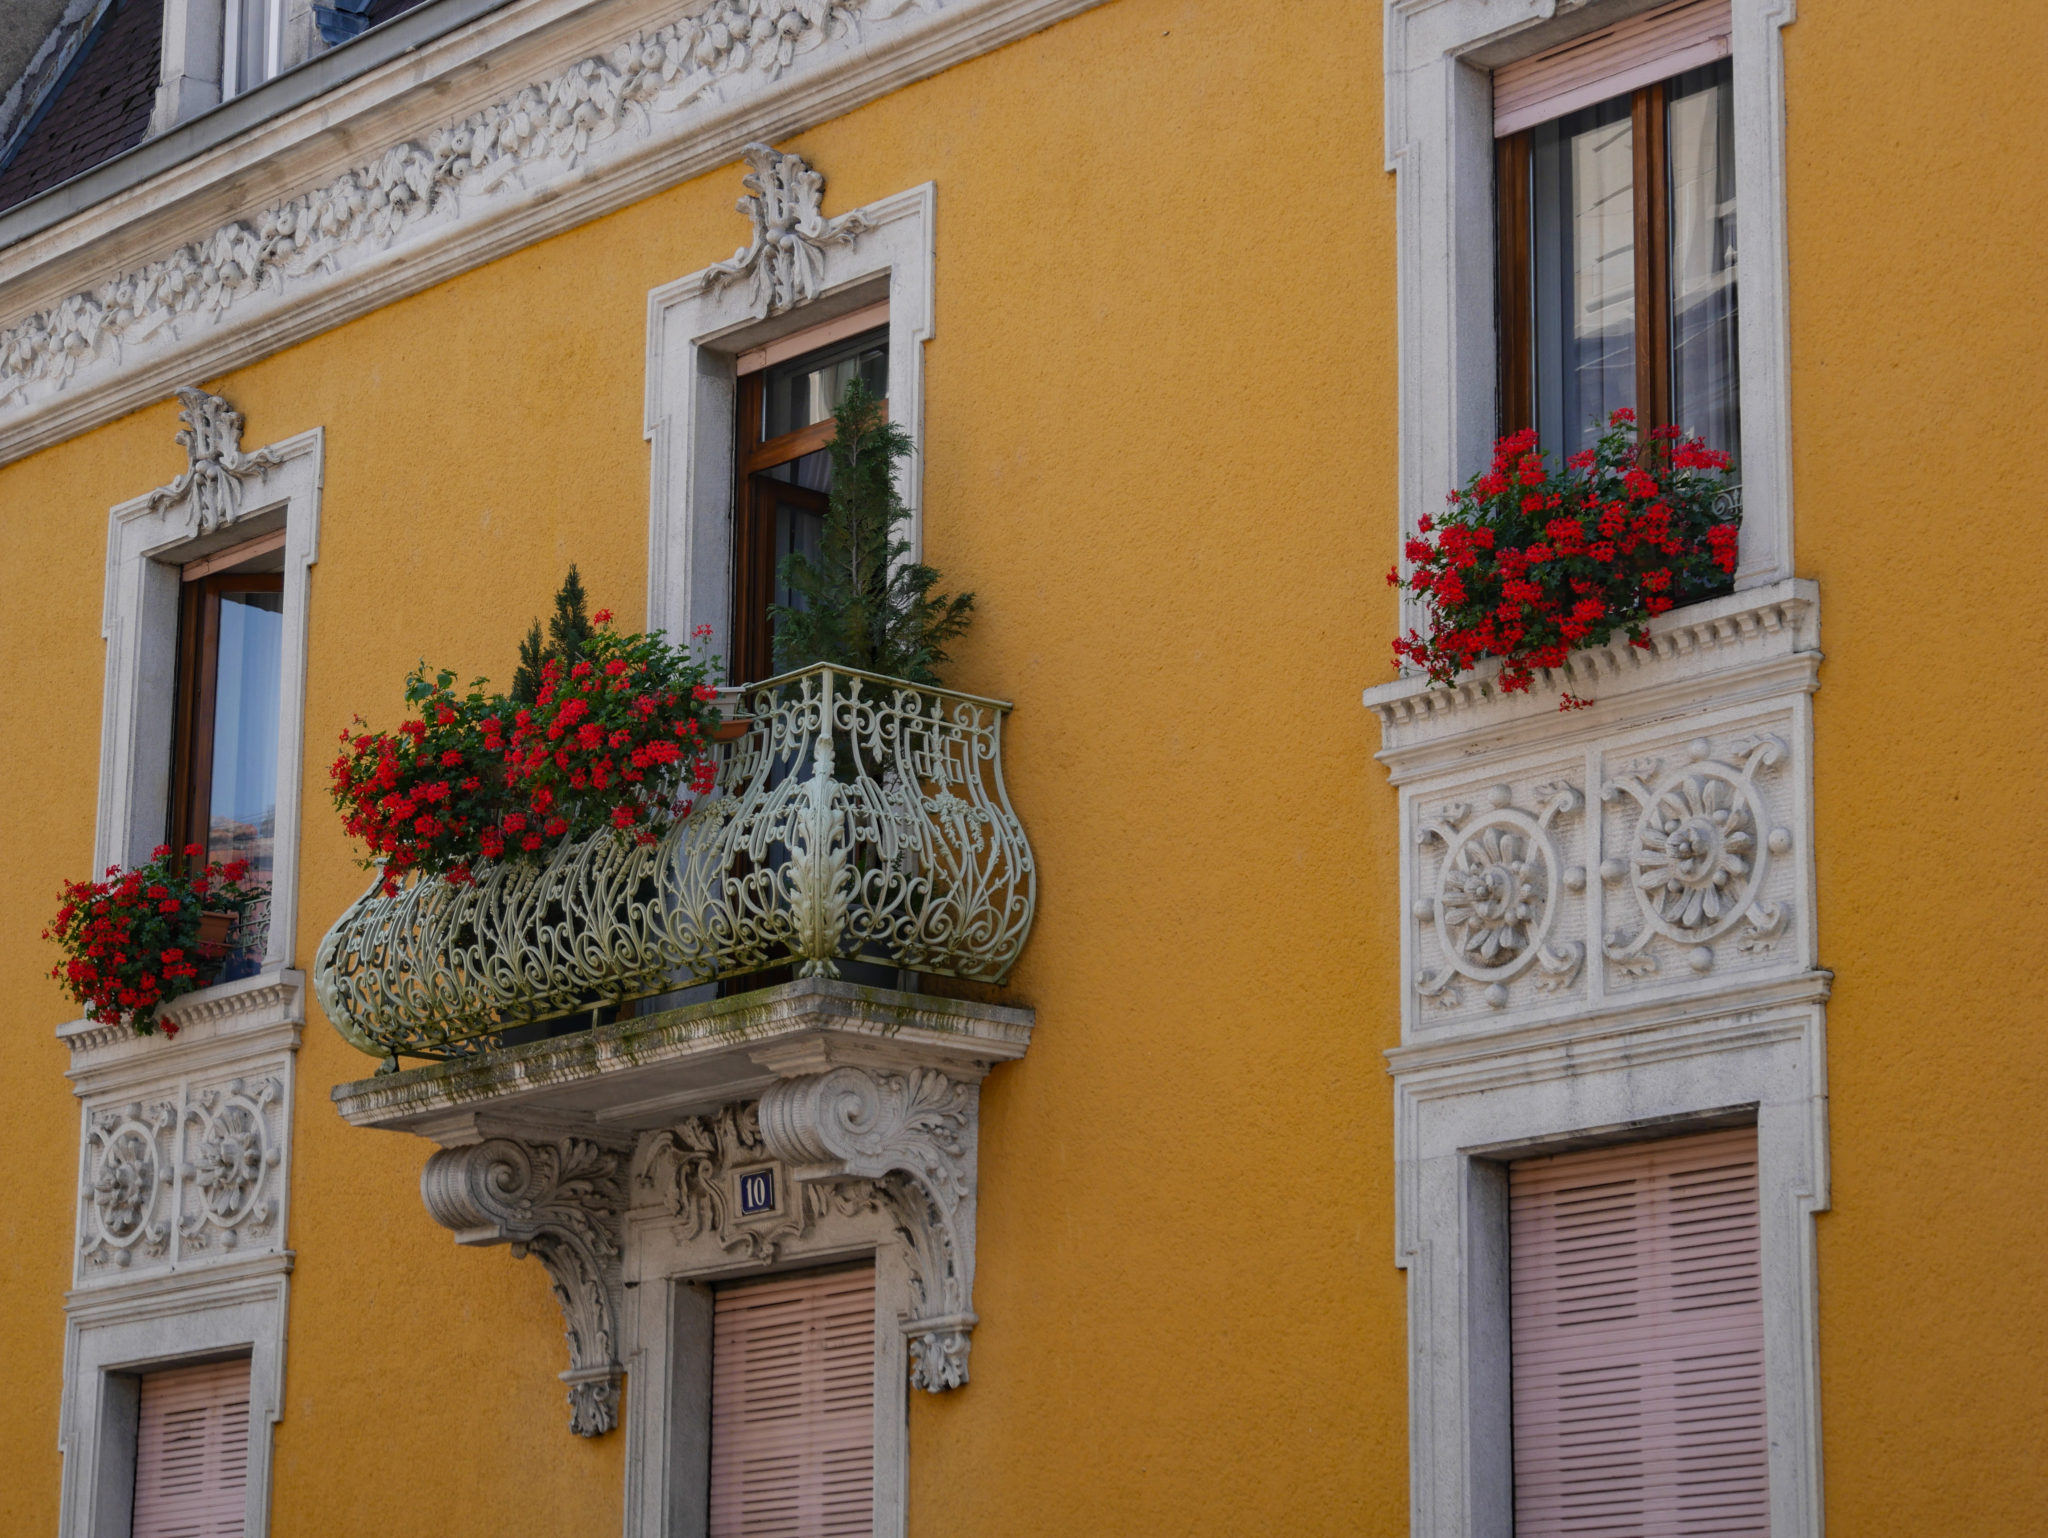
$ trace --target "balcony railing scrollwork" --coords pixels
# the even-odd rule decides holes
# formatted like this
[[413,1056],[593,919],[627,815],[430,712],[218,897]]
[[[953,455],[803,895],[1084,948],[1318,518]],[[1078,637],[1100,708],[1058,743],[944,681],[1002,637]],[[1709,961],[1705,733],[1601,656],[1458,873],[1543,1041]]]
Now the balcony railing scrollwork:
[[377,1056],[459,1057],[493,1045],[501,1030],[793,962],[799,975],[836,975],[840,960],[863,960],[925,973],[1002,983],[1016,962],[1032,921],[1037,880],[1030,848],[1003,786],[999,733],[1007,703],[820,664],[739,691],[749,731],[718,747],[718,787],[652,845],[636,845],[607,832],[557,849],[545,863],[484,862],[472,886],[421,879],[386,897],[377,881],[343,913],[319,945],[312,981],[326,1015],[352,1044]]

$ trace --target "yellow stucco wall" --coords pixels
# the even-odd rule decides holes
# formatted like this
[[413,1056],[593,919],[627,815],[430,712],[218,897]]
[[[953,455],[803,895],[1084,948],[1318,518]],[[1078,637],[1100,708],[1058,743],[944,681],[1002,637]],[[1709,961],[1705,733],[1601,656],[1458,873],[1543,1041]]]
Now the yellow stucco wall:
[[1822,961],[1837,973],[1829,1018],[1834,1210],[1819,1222],[1821,1352],[1830,1536],[2039,1532],[2048,1503],[2048,1216],[2048,1033],[2044,1033],[2040,797],[2048,778],[2048,719],[2039,688],[2048,654],[2048,539],[2039,468],[2048,400],[2039,245],[2048,225],[2048,173],[2036,146],[2048,104],[2048,19],[2038,9],[1981,1],[1945,7],[1848,5],[1807,3],[1787,37],[1794,429],[1799,567],[1821,581],[1825,661],[1817,703],[1816,789]]
[[[1394,807],[1356,691],[1385,676],[1395,464],[1394,192],[1382,169],[1378,9],[1354,0],[1296,0],[1286,12],[1216,0],[1120,0],[790,141],[828,174],[834,212],[930,179],[938,184],[937,338],[928,349],[926,554],[981,604],[954,682],[1016,699],[1005,759],[1045,879],[1041,913],[1013,991],[1040,1012],[1037,1041],[985,1089],[974,1385],[911,1409],[913,1534],[1405,1533],[1405,1291],[1392,1262],[1391,1103],[1379,1053],[1397,1037]],[[1946,75],[1920,66],[1966,23],[1895,0],[1884,28],[1818,0],[1787,36],[1799,567],[1822,580],[1826,630],[1818,769],[1823,958],[1840,976],[1831,1019],[1836,1206],[1819,1235],[1832,1533],[2026,1532],[2042,1505],[2042,1088],[2029,795],[2043,769],[2029,682],[2048,603],[2039,560],[1926,558],[1929,528],[2040,538],[2025,476],[2044,401],[2030,241],[2042,229],[2042,172],[2026,141],[2042,102],[2015,48]],[[301,964],[360,881],[323,795],[328,742],[356,709],[388,722],[415,658],[507,679],[518,634],[570,562],[628,623],[644,607],[647,483],[641,395],[646,290],[730,253],[741,235],[729,167],[217,380],[258,444],[324,424],[328,474],[312,593]],[[417,1199],[425,1142],[344,1127],[326,1091],[370,1069],[315,1017],[300,1058],[287,1411],[276,1437],[275,1533],[611,1535],[619,1526],[623,1440],[566,1433],[559,1316],[537,1265],[454,1246]],[[98,631],[106,509],[175,473],[174,411],[161,404],[0,471],[6,651],[21,671],[0,749],[0,975],[16,1065],[0,1081],[14,1192],[0,1207],[1,1533],[52,1531],[59,1473],[54,1438],[78,1136],[40,930],[58,883],[90,861],[102,649]],[[1974,689],[1934,681],[1936,666],[1975,661]],[[1940,592],[1903,594],[1907,571],[1943,574]]]

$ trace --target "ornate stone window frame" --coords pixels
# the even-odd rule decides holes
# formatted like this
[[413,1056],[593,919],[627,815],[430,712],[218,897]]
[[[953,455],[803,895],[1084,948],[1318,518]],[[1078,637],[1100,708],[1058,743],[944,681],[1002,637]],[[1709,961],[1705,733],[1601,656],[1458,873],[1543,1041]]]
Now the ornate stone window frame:
[[164,839],[172,741],[180,565],[258,535],[283,531],[283,631],[280,679],[278,786],[271,920],[262,969],[273,972],[293,964],[303,749],[309,568],[317,559],[325,435],[319,427],[249,453],[240,448],[242,419],[224,399],[195,388],[179,389],[187,470],[167,485],[116,506],[110,512],[102,631],[106,644],[102,742],[94,868],[140,862]]
[[61,1424],[61,1538],[101,1538],[126,1533],[134,1473],[135,1381],[146,1370],[228,1355],[250,1355],[252,1396],[246,1531],[268,1532],[271,1430],[282,1411],[288,1273],[287,1211],[296,1054],[304,1020],[304,974],[293,970],[309,572],[316,555],[325,438],[319,428],[250,452],[241,448],[242,417],[221,397],[188,387],[179,391],[186,470],[169,483],[110,510],[103,617],[106,663],[94,868],[139,862],[164,838],[169,783],[181,565],[259,535],[283,532],[284,566],[277,817],[270,930],[257,974],[186,995],[164,1012],[177,1034],[149,1036],[83,1019],[60,1028],[82,1110],[74,1284],[68,1296]]
[[1535,1027],[1492,1042],[1457,1041],[1405,1046],[1388,1054],[1396,1080],[1397,1260],[1409,1274],[1411,1532],[1418,1538],[1510,1538],[1514,1527],[1509,1323],[1507,1162],[1606,1143],[1752,1122],[1757,1129],[1770,1527],[1773,1538],[1818,1538],[1823,1529],[1813,1214],[1828,1206],[1823,981],[1765,1006],[1659,1022],[1590,1038],[1567,1027]]
[[304,974],[277,970],[186,996],[166,1013],[180,1028],[169,1040],[82,1020],[61,1029],[82,1109],[74,1285],[66,1295],[65,1362],[58,1437],[62,1457],[59,1538],[114,1538],[127,1533],[134,1475],[137,1379],[146,1371],[232,1355],[251,1359],[251,1399],[245,1532],[268,1533],[273,1427],[282,1414],[290,1252],[287,1239],[294,1068],[304,1020]]
[[1825,1005],[1831,978],[1818,964],[1812,804],[1812,697],[1820,671],[1818,589],[1792,579],[1675,611],[1651,622],[1647,649],[1620,642],[1576,654],[1561,675],[1593,705],[1562,716],[1546,691],[1506,696],[1491,688],[1492,664],[1445,690],[1413,677],[1366,690],[1400,802],[1403,1042],[1387,1054],[1395,1091],[1396,1261],[1408,1274],[1411,1529],[1417,1538],[1509,1538],[1513,1526],[1505,1164],[1513,1158],[1746,1121],[1758,1127],[1771,1531],[1775,1538],[1819,1538],[1822,1528],[1814,1214],[1828,1207]]
[[[908,536],[916,559],[922,550],[921,504],[925,342],[934,334],[933,294],[935,186],[927,183],[830,219],[821,212],[825,179],[799,158],[757,143],[746,150],[750,195],[739,204],[754,226],[753,239],[732,258],[654,289],[649,293],[645,433],[652,446],[648,624],[680,637],[699,624],[712,625],[715,649],[730,649],[736,362],[741,353],[884,299],[889,303],[889,411],[918,447],[899,469],[899,487],[911,515]],[[771,226],[778,219],[794,221],[793,231],[778,242]]]
[[[1667,0],[1384,0],[1386,168],[1396,176],[1400,374],[1400,533],[1413,536],[1417,519],[1487,461],[1498,415],[1491,69]],[[1739,356],[1744,518],[1738,588],[1768,585],[1793,573],[1782,30],[1795,17],[1795,0],[1731,0],[1736,166],[1742,241]],[[1423,623],[1421,606],[1404,598],[1403,629]]]

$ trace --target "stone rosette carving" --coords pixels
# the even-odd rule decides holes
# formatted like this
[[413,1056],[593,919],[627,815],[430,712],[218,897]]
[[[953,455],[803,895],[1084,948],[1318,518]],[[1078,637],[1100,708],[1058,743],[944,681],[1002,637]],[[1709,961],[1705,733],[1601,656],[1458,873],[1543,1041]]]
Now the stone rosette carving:
[[762,1097],[758,1114],[766,1148],[788,1164],[797,1183],[864,1181],[886,1203],[911,1259],[916,1312],[904,1325],[910,1338],[911,1385],[935,1394],[967,1383],[969,1337],[976,1320],[972,1305],[978,1087],[925,1067],[898,1073],[845,1066],[775,1084]]
[[280,1151],[270,1131],[269,1112],[282,1096],[282,1083],[273,1077],[252,1083],[239,1077],[225,1086],[197,1090],[185,1108],[186,1156],[179,1173],[196,1199],[184,1202],[180,1232],[186,1248],[197,1250],[217,1242],[222,1251],[237,1249],[243,1234],[262,1234],[276,1218],[276,1203],[266,1192],[269,1172],[280,1162]]
[[96,1110],[88,1119],[85,1178],[86,1220],[80,1246],[89,1264],[127,1269],[138,1255],[163,1257],[173,1234],[166,1189],[172,1182],[168,1144],[177,1126],[177,1107],[169,1101]]
[[869,225],[858,211],[827,219],[821,210],[825,178],[801,157],[757,142],[745,146],[743,157],[752,169],[741,181],[749,193],[736,204],[753,226],[752,240],[729,260],[706,270],[704,287],[713,292],[742,278],[750,280],[749,302],[758,318],[779,314],[816,297],[822,281],[826,248],[851,244]]
[[234,222],[149,263],[0,330],[0,403],[23,398],[32,384],[60,389],[83,364],[113,349],[209,322],[265,290],[280,291],[306,274],[330,274],[355,256],[384,249],[421,222],[451,215],[460,196],[490,193],[542,165],[574,170],[593,145],[627,130],[649,133],[652,119],[723,97],[726,87],[751,74],[773,79],[824,43],[920,6],[923,0],[715,0],[688,16],[630,38],[428,135],[390,147],[329,183]]
[[147,502],[154,513],[184,503],[188,526],[194,535],[204,535],[235,520],[240,511],[242,482],[281,462],[274,450],[267,448],[245,455],[240,446],[244,418],[223,398],[192,387],[180,387],[176,393],[181,403],[180,420],[184,425],[174,440],[187,452],[188,468],[169,484],[151,493]]
[[620,1224],[627,1202],[622,1154],[585,1139],[565,1138],[544,1144],[500,1138],[435,1153],[422,1171],[422,1195],[430,1214],[466,1244],[510,1243],[516,1255],[540,1259],[564,1316],[571,1367],[560,1376],[569,1386],[571,1431],[589,1438],[616,1428],[623,1370],[619,1360],[620,1275]]
[[1747,953],[1766,951],[1778,944],[1790,921],[1789,905],[1762,899],[1771,858],[1790,852],[1791,831],[1772,826],[1757,778],[1782,765],[1790,751],[1780,737],[1763,735],[1738,740],[1725,758],[1715,756],[1707,738],[1693,739],[1684,749],[1684,761],[1670,769],[1654,758],[1632,762],[1601,788],[1604,801],[1632,800],[1638,812],[1625,856],[1603,861],[1600,875],[1612,887],[1626,887],[1633,897],[1638,922],[1612,925],[1603,939],[1604,954],[1626,975],[1644,975],[1658,969],[1651,943],[1659,936],[1683,948],[1691,969],[1704,973],[1714,965],[1713,943],[1739,929],[1734,942]]
[[1437,896],[1419,899],[1415,917],[1432,927],[1445,962],[1421,968],[1415,981],[1418,993],[1442,1007],[1452,1009],[1464,1003],[1459,980],[1479,985],[1490,1008],[1506,1007],[1510,981],[1533,969],[1540,988],[1553,991],[1570,986],[1584,965],[1585,947],[1581,941],[1552,942],[1563,890],[1583,890],[1584,870],[1566,865],[1555,835],[1556,822],[1583,809],[1584,796],[1571,785],[1556,781],[1536,787],[1534,812],[1517,807],[1510,786],[1489,789],[1485,809],[1476,811],[1469,802],[1453,801],[1419,824],[1418,842],[1443,847],[1436,869]]

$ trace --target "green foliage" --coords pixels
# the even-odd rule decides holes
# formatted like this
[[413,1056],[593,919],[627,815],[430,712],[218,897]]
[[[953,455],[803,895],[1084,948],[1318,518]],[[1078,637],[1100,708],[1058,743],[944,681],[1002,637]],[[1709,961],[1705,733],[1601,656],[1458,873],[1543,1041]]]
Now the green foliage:
[[881,401],[856,380],[835,412],[838,433],[831,444],[832,488],[816,561],[796,552],[782,561],[781,583],[802,599],[802,606],[771,606],[778,672],[825,661],[927,684],[939,683],[937,669],[950,660],[945,647],[968,629],[975,595],[933,595],[940,576],[932,567],[908,561],[909,547],[897,531],[909,515],[894,485],[893,465],[913,448],[903,428],[885,420]]
[[583,656],[594,629],[587,611],[587,597],[577,568],[573,563],[554,599],[554,613],[548,624],[548,638],[544,645],[540,621],[536,618],[522,643],[509,697],[517,704],[534,705],[538,700],[544,662],[551,657],[561,663],[564,672]]

